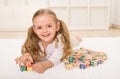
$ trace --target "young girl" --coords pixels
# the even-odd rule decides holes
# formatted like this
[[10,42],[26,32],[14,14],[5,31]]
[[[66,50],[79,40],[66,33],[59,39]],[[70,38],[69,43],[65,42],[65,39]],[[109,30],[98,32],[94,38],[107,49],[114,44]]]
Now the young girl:
[[61,20],[57,18],[56,14],[52,11],[48,9],[40,9],[34,14],[32,19],[33,25],[29,28],[28,33],[27,39],[26,40],[22,48],[22,56],[16,58],[16,63],[18,64],[25,63],[29,61],[33,63],[32,67],[34,71],[39,72],[37,73],[42,73],[48,69],[56,65],[61,61],[65,59],[69,55],[73,52],[70,40],[70,37],[69,32],[65,23]]

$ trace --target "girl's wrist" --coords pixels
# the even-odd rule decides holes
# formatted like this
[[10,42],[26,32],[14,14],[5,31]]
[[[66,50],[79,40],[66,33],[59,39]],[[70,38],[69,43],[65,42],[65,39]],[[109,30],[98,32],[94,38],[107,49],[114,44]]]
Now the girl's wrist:
[[47,61],[43,61],[44,65],[43,65],[46,69],[50,68],[54,66],[52,62],[48,60]]

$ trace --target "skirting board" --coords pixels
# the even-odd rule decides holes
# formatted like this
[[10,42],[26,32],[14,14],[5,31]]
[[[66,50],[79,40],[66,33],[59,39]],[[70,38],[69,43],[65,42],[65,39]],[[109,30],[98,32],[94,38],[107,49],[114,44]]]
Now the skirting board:
[[120,25],[114,24],[112,24],[112,27],[118,29],[120,29]]

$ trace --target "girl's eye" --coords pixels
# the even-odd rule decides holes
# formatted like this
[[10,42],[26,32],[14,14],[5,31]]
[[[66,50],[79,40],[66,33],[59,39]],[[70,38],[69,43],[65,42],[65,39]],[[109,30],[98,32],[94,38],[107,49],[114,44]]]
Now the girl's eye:
[[38,28],[39,29],[41,29],[40,25]]
[[48,25],[48,27],[53,27],[50,25]]

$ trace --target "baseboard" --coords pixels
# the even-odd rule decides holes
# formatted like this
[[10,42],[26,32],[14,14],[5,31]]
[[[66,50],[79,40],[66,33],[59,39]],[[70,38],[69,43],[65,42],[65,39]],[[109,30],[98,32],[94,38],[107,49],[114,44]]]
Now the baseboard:
[[120,29],[120,25],[114,24],[112,24],[112,28]]

